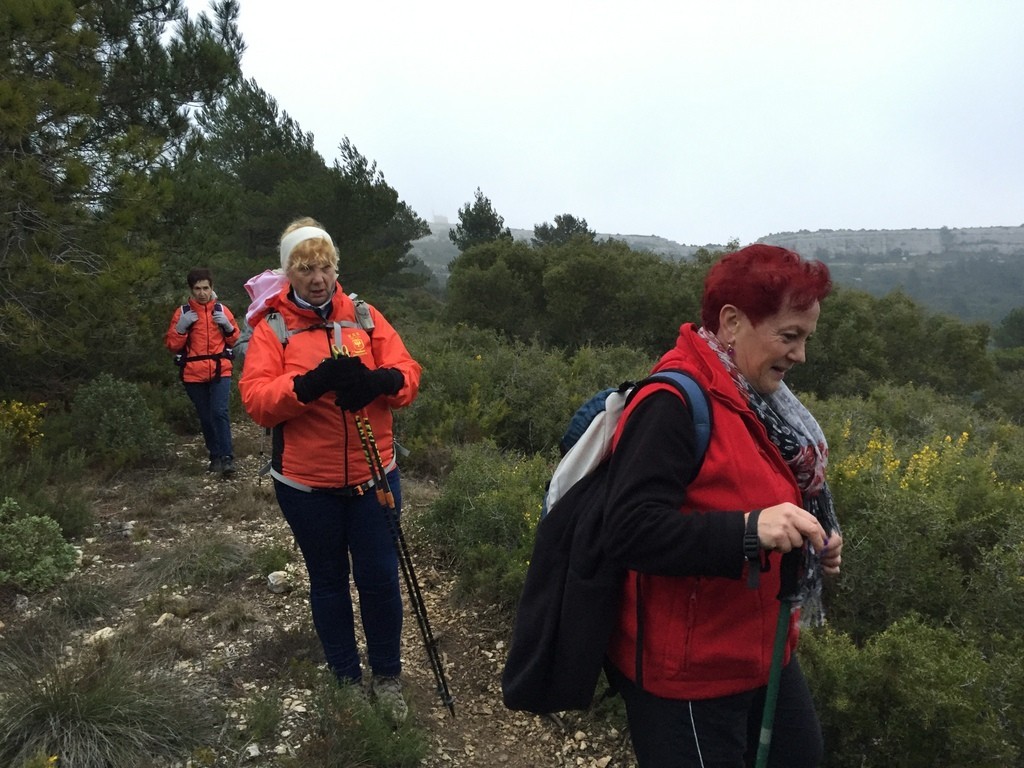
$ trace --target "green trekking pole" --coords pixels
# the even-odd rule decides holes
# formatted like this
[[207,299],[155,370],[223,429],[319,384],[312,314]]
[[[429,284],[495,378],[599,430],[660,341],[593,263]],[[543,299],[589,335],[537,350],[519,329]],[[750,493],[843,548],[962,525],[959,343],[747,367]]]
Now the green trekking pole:
[[773,730],[775,709],[793,605],[798,602],[799,570],[804,549],[797,549],[783,555],[780,570],[781,581],[778,596],[780,607],[775,636],[771,663],[755,765],[755,768],[766,768]]

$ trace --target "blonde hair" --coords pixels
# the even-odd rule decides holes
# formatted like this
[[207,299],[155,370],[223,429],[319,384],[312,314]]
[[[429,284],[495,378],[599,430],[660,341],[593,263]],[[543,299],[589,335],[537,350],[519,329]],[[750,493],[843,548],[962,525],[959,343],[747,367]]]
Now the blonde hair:
[[[291,251],[285,271],[300,267],[317,267],[330,266],[337,272],[339,260],[339,255],[337,250],[329,240],[322,238],[312,238],[301,241]],[[286,227],[281,236],[282,240],[290,233],[304,227],[315,227],[323,230],[322,225],[310,216],[299,218],[293,221]]]

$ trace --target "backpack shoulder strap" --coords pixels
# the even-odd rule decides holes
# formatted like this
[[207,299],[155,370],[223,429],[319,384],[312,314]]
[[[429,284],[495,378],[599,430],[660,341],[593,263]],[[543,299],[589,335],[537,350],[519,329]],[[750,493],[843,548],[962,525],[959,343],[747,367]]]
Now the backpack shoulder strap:
[[354,293],[350,293],[349,297],[353,302],[357,321],[360,327],[371,336],[375,326],[370,310],[370,305],[364,300],[360,298]]
[[671,381],[683,394],[689,405],[694,423],[697,447],[697,456],[702,460],[710,440],[711,430],[711,413],[707,397],[702,388],[691,376],[681,371],[671,370],[665,370],[652,375],[650,379]]
[[[283,317],[278,311],[271,311],[265,314],[264,319],[272,329],[282,345],[287,345],[290,336],[306,330],[329,327],[321,322],[309,328],[290,331],[287,327]],[[356,294],[349,294],[355,306],[355,312],[358,325],[372,337],[372,332],[375,326],[369,306],[364,300],[357,298]]]
[[266,314],[264,319],[272,329],[282,345],[283,346],[287,345],[289,336],[290,335],[283,317],[279,312],[273,311]]
[[[334,328],[337,332],[338,323],[329,323],[319,322],[306,327],[292,330],[287,327],[284,317],[278,311],[272,311],[264,314],[264,319],[275,333],[282,346],[286,346],[291,336],[297,334],[309,331]],[[340,337],[336,337],[336,343],[340,343]]]
[[677,370],[663,370],[652,374],[638,383],[630,393],[630,400],[644,385],[655,382],[663,382],[671,384],[675,387],[688,405],[695,428],[696,450],[696,464],[694,473],[695,477],[704,459],[710,439],[712,426],[711,411],[705,392],[695,379],[685,372]]

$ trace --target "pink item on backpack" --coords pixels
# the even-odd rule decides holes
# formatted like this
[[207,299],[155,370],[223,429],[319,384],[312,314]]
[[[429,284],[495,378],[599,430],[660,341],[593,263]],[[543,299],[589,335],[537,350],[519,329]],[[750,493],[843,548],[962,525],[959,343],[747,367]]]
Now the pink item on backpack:
[[281,270],[267,270],[253,277],[244,284],[245,289],[252,301],[246,313],[246,321],[251,327],[254,318],[263,313],[266,308],[267,301],[273,296],[277,294],[286,283],[288,279]]

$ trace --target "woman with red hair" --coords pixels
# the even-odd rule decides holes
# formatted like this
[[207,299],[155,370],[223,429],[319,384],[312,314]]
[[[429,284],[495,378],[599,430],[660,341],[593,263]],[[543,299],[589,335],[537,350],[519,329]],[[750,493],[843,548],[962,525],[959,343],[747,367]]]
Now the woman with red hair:
[[[780,611],[780,577],[785,552],[788,567],[799,555],[799,593],[793,599],[812,620],[818,618],[822,574],[838,574],[843,543],[825,477],[827,446],[818,424],[783,381],[789,370],[805,361],[806,346],[817,325],[821,301],[832,291],[828,267],[780,247],[757,244],[723,256],[707,274],[702,302],[702,326],[683,324],[675,345],[653,368],[687,371],[705,390],[712,417],[711,440],[702,461],[697,462],[693,421],[687,406],[668,384],[646,386],[628,407],[611,459],[605,524],[610,557],[628,567],[617,626],[608,650],[609,676],[624,696],[634,749],[641,768],[741,768],[755,763]],[[820,763],[824,750],[819,722],[795,653],[800,609],[781,625],[783,644],[768,765],[789,768],[812,768]]]

